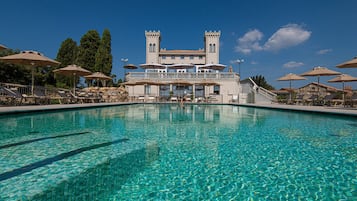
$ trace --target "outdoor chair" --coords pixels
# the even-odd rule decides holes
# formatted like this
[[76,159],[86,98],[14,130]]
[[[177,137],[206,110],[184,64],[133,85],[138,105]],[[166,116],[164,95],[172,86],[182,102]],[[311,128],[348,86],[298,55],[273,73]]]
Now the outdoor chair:
[[62,90],[60,90],[58,91],[59,99],[60,104],[64,104],[75,103],[76,101],[75,97],[74,99],[73,97],[70,93]]
[[336,94],[329,94],[331,95],[326,95],[323,99],[324,105],[329,106],[335,106],[342,105],[344,104],[342,99],[338,98],[338,95]]
[[178,102],[178,98],[175,96],[174,96],[170,98],[170,101],[173,102]]
[[23,96],[17,90],[17,89],[12,90],[8,88],[4,87],[0,87],[0,97],[5,101],[4,103],[8,105],[21,105],[23,100]]

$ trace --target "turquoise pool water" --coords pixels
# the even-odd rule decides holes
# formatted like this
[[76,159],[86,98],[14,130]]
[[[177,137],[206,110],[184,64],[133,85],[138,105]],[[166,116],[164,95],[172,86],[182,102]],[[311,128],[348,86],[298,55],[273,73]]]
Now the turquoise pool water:
[[176,104],[170,105],[141,104],[114,107],[96,108],[47,113],[0,116],[0,200],[249,200],[357,200],[357,118],[331,115],[326,115],[222,105],[186,105],[183,109]]

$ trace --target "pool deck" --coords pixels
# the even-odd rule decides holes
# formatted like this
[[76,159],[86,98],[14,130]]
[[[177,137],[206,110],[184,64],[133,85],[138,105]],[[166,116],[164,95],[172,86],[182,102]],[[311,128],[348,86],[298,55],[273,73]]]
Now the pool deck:
[[357,108],[343,107],[337,107],[317,106],[309,106],[295,105],[275,104],[240,104],[241,106],[254,107],[272,109],[286,110],[295,111],[307,112],[316,113],[323,113],[339,115],[357,116]]
[[[40,111],[62,110],[71,109],[83,108],[100,107],[115,106],[120,105],[137,104],[133,102],[117,102],[115,103],[98,103],[76,104],[49,105],[38,105],[24,106],[20,106],[0,107],[0,115],[19,113],[35,112]],[[324,113],[341,115],[356,116],[357,118],[357,108],[332,107],[318,106],[307,106],[295,105],[273,104],[237,104],[238,106],[253,107],[272,109],[286,110],[295,111],[309,112],[318,113]]]

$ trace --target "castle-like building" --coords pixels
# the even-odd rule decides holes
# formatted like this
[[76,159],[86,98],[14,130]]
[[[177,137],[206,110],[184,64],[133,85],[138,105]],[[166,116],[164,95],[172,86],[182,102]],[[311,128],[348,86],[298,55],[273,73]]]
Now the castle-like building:
[[160,31],[145,31],[146,41],[146,64],[156,63],[168,65],[177,64],[192,64],[196,65],[213,64],[219,64],[219,53],[220,45],[219,41],[221,33],[220,31],[206,31],[204,35],[204,48],[196,50],[168,50],[160,47],[161,35]]
[[145,31],[146,43],[146,63],[140,65],[146,72],[130,72],[126,74],[126,88],[132,101],[154,102],[171,101],[171,102],[183,100],[191,102],[210,102],[225,103],[238,102],[242,103],[246,102],[250,95],[253,99],[257,91],[251,89],[252,83],[240,85],[240,74],[226,70],[226,66],[220,63],[220,41],[221,31],[204,31],[204,48],[193,50],[182,50],[161,48],[161,31]]

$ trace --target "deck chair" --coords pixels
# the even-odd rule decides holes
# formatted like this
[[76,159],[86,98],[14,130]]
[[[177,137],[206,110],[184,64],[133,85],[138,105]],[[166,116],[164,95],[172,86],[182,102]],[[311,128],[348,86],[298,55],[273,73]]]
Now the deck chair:
[[24,98],[22,94],[17,91],[17,89],[11,89],[4,87],[0,87],[0,95],[6,99],[6,104],[13,105],[21,105]]

